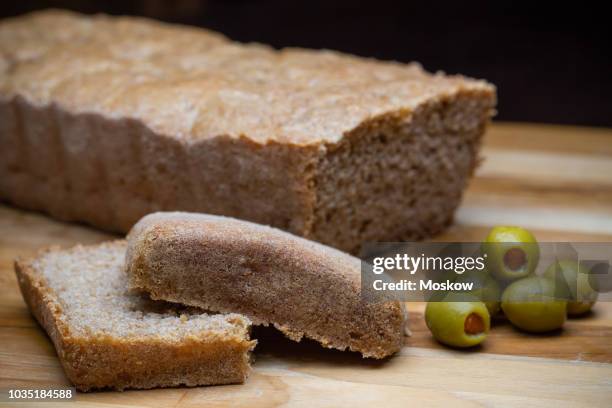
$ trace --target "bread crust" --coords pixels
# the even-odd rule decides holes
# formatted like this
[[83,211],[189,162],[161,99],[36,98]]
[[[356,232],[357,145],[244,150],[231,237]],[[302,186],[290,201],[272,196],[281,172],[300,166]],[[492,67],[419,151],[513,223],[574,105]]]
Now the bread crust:
[[[57,248],[50,248],[29,259],[19,259],[15,261],[15,271],[23,297],[33,315],[50,337],[68,379],[81,391],[89,391],[99,389],[145,389],[157,387],[189,386],[240,383],[245,381],[249,372],[249,352],[255,347],[255,342],[233,336],[203,339],[193,336],[175,341],[159,338],[126,338],[97,334],[85,335],[74,332],[55,292],[47,283],[44,277],[35,265],[37,260],[52,252],[66,252]],[[126,247],[124,240],[102,245]]]
[[233,312],[245,315],[256,324],[273,325],[294,341],[299,341],[304,337],[314,339],[326,347],[359,352],[365,357],[383,358],[397,352],[403,345],[407,318],[404,306],[401,302],[373,303],[361,297],[361,263],[359,259],[331,248],[276,229],[230,218],[200,214],[178,213],[155,213],[147,216],[137,223],[128,236],[128,249],[126,255],[126,269],[131,287],[148,293],[152,298],[175,302],[220,312]]

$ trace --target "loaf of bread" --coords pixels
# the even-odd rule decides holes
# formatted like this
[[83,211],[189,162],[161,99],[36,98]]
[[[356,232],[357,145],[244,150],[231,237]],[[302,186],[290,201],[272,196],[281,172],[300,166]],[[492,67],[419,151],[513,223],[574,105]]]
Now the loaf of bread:
[[42,11],[0,22],[0,198],[20,206],[44,211],[60,219],[82,221],[104,229],[125,232],[145,214],[166,209],[226,215],[273,226],[354,253],[367,241],[391,241],[424,238],[440,231],[449,224],[476,163],[481,138],[495,106],[495,87],[483,81],[426,72],[417,64],[403,64],[355,57],[335,52],[298,49],[275,50],[260,44],[238,44],[214,32],[128,17],[86,16],[60,11]]
[[293,340],[300,341],[304,336],[316,340],[326,347],[359,352],[365,357],[383,358],[398,351],[403,345],[407,318],[403,303],[395,302],[366,302],[361,295],[361,260],[334,249],[290,234],[277,229],[227,217],[200,214],[178,213],[154,213],[145,217],[136,224],[128,236],[128,248],[126,256],[126,269],[131,287],[148,293],[152,298],[185,304],[219,312],[234,312],[246,315],[256,324],[273,325]]
[[51,338],[69,380],[81,391],[106,388],[117,389],[240,383],[244,381],[249,371],[249,353],[256,343],[249,340],[250,321],[243,316],[235,314],[207,314],[197,310],[150,300],[128,292],[127,277],[123,269],[126,245],[124,240],[99,245],[62,250],[55,249],[44,252],[34,259],[18,260],[15,267],[22,294],[32,313]]

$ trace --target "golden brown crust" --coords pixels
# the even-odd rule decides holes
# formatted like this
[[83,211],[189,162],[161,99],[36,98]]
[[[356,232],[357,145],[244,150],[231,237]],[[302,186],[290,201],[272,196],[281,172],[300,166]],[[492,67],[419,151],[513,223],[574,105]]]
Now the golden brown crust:
[[71,113],[93,112],[110,118],[129,117],[140,120],[155,132],[191,142],[226,135],[232,137],[245,136],[261,145],[273,141],[298,145],[334,143],[342,139],[345,133],[380,115],[411,112],[424,102],[472,90],[490,92],[495,88],[485,82],[458,76],[433,75],[426,72],[417,64],[403,64],[356,57],[336,52],[295,49],[276,50],[260,44],[238,44],[210,31],[170,25],[134,17],[85,16],[67,12],[49,11],[34,13],[6,21],[0,27],[0,49],[10,67],[7,78],[0,83],[0,94],[5,98],[20,95],[36,105],[56,104]]
[[[244,382],[249,372],[249,352],[254,346],[254,342],[232,336],[214,336],[204,339],[193,335],[173,342],[163,338],[121,336],[94,334],[84,335],[74,331],[57,295],[46,281],[35,262],[51,252],[68,252],[53,248],[42,252],[35,258],[15,261],[15,271],[23,297],[35,318],[48,334],[54,345],[61,363],[69,380],[81,391],[109,388],[119,390],[134,388],[149,388],[185,385],[189,386],[238,383]],[[124,242],[119,241],[105,246],[117,245],[125,248]]]
[[361,263],[358,259],[329,247],[271,228],[231,218],[189,213],[155,213],[147,216],[137,223],[128,236],[128,248],[126,256],[126,268],[132,288],[146,291],[152,298],[186,304],[220,312],[234,312],[244,314],[256,324],[273,325],[295,341],[307,337],[318,341],[326,347],[360,352],[364,357],[383,358],[398,351],[403,345],[406,316],[400,302],[370,303],[361,298]]

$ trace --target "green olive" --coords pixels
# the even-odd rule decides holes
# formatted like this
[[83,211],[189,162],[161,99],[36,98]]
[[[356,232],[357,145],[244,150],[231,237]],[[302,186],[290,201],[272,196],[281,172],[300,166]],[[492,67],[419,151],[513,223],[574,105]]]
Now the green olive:
[[455,280],[455,282],[468,283],[473,283],[473,289],[468,292],[479,300],[483,302],[489,311],[490,316],[493,316],[498,313],[500,309],[501,291],[500,284],[485,271],[478,272],[474,271],[470,271],[458,276]]
[[426,323],[432,334],[439,342],[450,346],[463,348],[477,345],[484,341],[490,328],[490,315],[485,305],[479,301],[445,301],[441,302],[428,302],[425,313]]
[[554,263],[549,266],[545,272],[545,276],[554,280],[557,289],[562,291],[563,295],[568,299],[567,312],[570,315],[579,315],[588,312],[596,302],[599,293],[592,287],[589,281],[590,270],[576,260],[563,260]]
[[504,226],[493,227],[482,245],[482,251],[485,258],[485,263],[492,276],[502,282],[507,283],[527,276],[533,273],[538,263],[540,253],[538,244],[534,236],[528,231],[520,227]]
[[554,296],[554,282],[549,279],[537,276],[532,276],[514,282],[507,287],[502,296],[502,302],[501,307],[507,317],[513,325],[523,330],[536,333],[549,331],[561,328],[565,322],[567,302],[563,299],[558,298]]

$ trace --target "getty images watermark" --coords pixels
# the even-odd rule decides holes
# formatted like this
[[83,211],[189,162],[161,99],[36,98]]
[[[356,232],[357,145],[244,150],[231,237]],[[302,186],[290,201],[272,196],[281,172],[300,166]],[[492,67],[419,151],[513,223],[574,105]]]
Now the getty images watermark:
[[[587,297],[596,296],[600,302],[612,300],[612,243],[558,242],[530,243],[434,243],[413,242],[407,243],[374,243],[366,245],[361,268],[362,296],[369,301],[399,300],[404,301],[440,301],[444,300],[459,301],[472,299],[475,292],[482,301],[499,301],[500,290],[488,290],[490,285],[503,286],[514,280],[534,276],[546,277],[553,283],[551,297],[579,301],[588,301]],[[563,268],[575,268],[575,275],[561,273]]]

